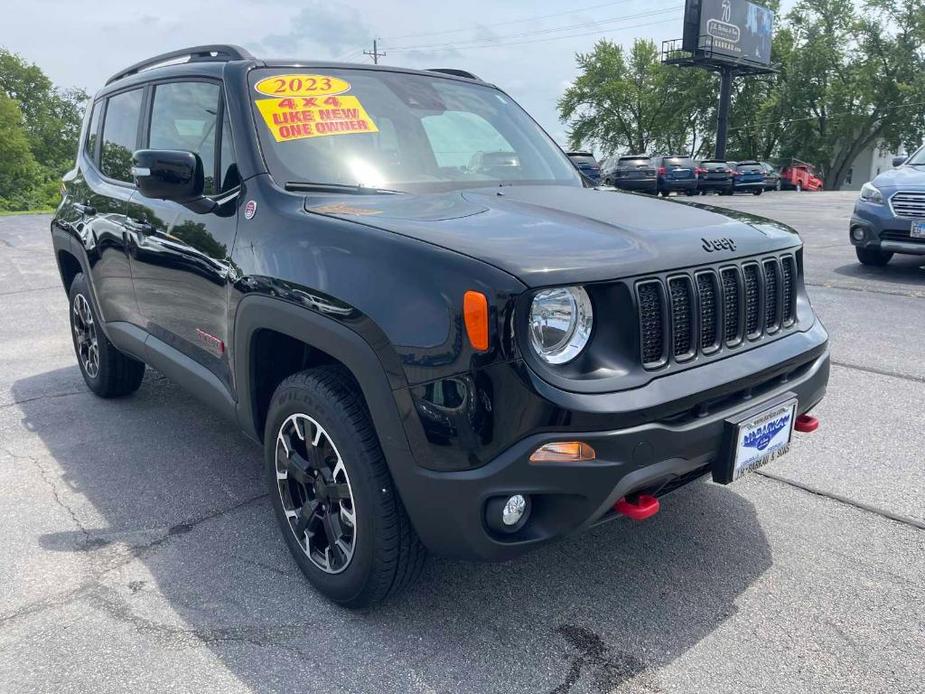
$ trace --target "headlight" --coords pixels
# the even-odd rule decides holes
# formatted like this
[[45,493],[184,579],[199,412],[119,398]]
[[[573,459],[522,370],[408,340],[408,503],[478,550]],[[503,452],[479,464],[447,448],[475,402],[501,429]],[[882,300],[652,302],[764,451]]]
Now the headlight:
[[551,364],[563,364],[576,358],[587,344],[592,330],[593,318],[591,302],[585,290],[580,287],[565,287],[539,291],[534,298],[531,306],[529,319],[531,344],[540,358]]
[[860,199],[864,200],[864,201],[877,204],[883,204],[883,197],[880,190],[870,183],[865,183],[860,190]]

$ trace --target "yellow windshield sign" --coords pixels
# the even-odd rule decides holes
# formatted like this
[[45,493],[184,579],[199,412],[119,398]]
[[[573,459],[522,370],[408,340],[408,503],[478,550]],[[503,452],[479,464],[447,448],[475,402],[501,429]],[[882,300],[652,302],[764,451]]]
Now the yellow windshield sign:
[[328,97],[309,97],[274,99],[260,99],[255,102],[268,128],[277,142],[334,135],[379,132],[377,127],[356,96],[330,96]]
[[256,83],[255,88],[258,93],[278,98],[293,97],[327,96],[341,94],[350,90],[350,83],[337,77],[313,74],[284,74],[265,78]]

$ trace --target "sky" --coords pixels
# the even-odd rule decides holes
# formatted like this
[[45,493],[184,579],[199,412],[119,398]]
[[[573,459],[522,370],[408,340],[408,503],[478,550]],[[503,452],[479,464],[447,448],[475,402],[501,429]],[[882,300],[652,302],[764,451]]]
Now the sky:
[[82,87],[92,94],[116,71],[158,53],[200,44],[227,43],[242,45],[257,57],[293,58],[368,63],[373,38],[382,38],[378,49],[386,53],[379,64],[416,68],[452,67],[468,70],[508,91],[561,145],[567,146],[567,126],[559,121],[555,103],[576,75],[575,53],[591,51],[595,41],[602,37],[629,46],[636,37],[652,38],[657,43],[682,36],[683,0],[574,0],[565,2],[513,0],[469,0],[465,2],[342,0],[227,0],[207,2],[196,0],[159,0],[155,3],[135,0],[4,0],[0,28],[0,45],[39,65],[59,87]]

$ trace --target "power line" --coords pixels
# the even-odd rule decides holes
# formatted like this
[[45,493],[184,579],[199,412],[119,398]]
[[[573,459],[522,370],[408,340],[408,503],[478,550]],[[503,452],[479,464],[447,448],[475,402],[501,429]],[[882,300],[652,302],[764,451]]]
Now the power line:
[[[614,1],[578,8],[574,8],[567,11],[506,21],[493,23],[492,27],[505,26],[521,23],[527,23],[592,10],[624,3],[629,0],[616,0]],[[430,32],[423,32],[387,37],[386,40],[393,40],[418,37],[443,35],[468,31],[477,30],[486,26],[477,24],[461,28],[449,30],[445,30]]]
[[390,51],[397,52],[424,49],[443,48],[461,50],[476,48],[526,44],[607,33],[616,29],[628,29],[674,21],[674,17],[629,26],[601,28],[592,31],[520,41],[517,39],[529,39],[529,37],[563,31],[572,31],[579,28],[617,23],[628,20],[667,14],[672,14],[682,10],[680,6],[610,18],[594,22],[588,22],[564,27],[552,28],[501,36],[488,42],[483,38],[453,43],[427,44],[391,47]]

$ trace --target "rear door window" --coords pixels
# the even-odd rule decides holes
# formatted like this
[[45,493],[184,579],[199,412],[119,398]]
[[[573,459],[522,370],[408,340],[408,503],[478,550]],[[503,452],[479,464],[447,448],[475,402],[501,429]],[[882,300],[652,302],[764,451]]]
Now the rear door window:
[[204,177],[204,194],[208,195],[216,193],[216,161],[217,119],[220,89],[216,83],[188,81],[156,85],[151,113],[149,147],[153,149],[180,150],[192,152],[199,155],[203,165]]
[[108,99],[103,129],[100,168],[103,174],[118,181],[132,182],[131,169],[132,156],[137,146],[137,136],[143,96],[143,89],[139,88],[112,96]]

